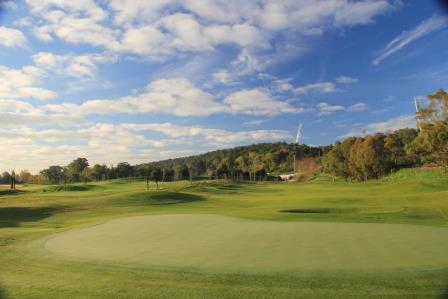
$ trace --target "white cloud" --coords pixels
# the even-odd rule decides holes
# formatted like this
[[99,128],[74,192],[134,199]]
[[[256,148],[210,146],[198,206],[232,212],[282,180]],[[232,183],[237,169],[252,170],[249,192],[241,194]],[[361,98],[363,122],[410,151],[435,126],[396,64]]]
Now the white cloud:
[[0,98],[11,99],[30,99],[47,100],[55,97],[56,93],[50,90],[36,86],[47,74],[39,68],[32,66],[27,66],[20,69],[12,69],[8,67],[0,65]]
[[121,48],[122,50],[131,52],[141,54],[151,53],[153,51],[157,51],[161,44],[167,43],[167,39],[164,34],[154,27],[152,26],[142,26],[144,27],[130,28],[124,33],[121,43],[122,43]]
[[2,45],[9,48],[14,47],[25,47],[27,42],[26,38],[23,33],[19,30],[11,28],[9,28],[1,26],[0,29],[0,45]]
[[320,34],[326,27],[333,26],[340,27],[367,24],[371,22],[374,17],[394,7],[390,1],[383,0],[377,1],[363,1],[355,2],[343,0],[323,1],[307,1],[285,0],[281,1],[275,0],[265,0],[263,7],[259,11],[255,12],[256,17],[261,26],[271,30],[279,30],[289,28],[295,31],[300,31],[304,34]]
[[178,139],[181,138],[193,138],[204,139],[207,143],[227,145],[231,144],[248,143],[270,140],[284,140],[289,139],[293,136],[288,131],[280,130],[265,130],[243,131],[234,132],[220,129],[207,128],[196,126],[181,126],[168,123],[151,123],[149,124],[121,124],[120,127],[135,131],[153,131],[161,133],[169,137]]
[[79,115],[94,114],[111,114],[126,113],[130,114],[151,113],[165,113],[183,117],[188,116],[206,116],[221,112],[226,112],[227,108],[223,105],[215,101],[212,95],[196,87],[189,81],[185,79],[162,79],[149,83],[145,92],[133,96],[129,96],[113,100],[111,99],[103,99],[89,100],[79,105],[70,103],[49,105],[44,106],[48,111],[71,114],[74,113]]
[[[386,0],[368,0],[360,2],[354,2],[343,0],[322,1],[268,0],[259,1],[213,0],[196,1],[190,0],[169,1],[165,0],[109,0],[105,2],[90,0],[73,1],[63,0],[26,0],[35,18],[33,31],[36,37],[49,42],[54,36],[71,43],[84,43],[114,51],[137,54],[152,59],[160,59],[161,56],[174,55],[178,53],[212,51],[219,45],[232,44],[244,49],[270,47],[270,41],[281,30],[289,30],[301,35],[319,34],[331,27],[339,28],[369,23],[376,16],[395,7]],[[109,17],[113,22],[105,22]]]
[[207,116],[219,113],[226,113],[256,115],[277,115],[283,113],[302,113],[304,109],[291,106],[289,103],[274,99],[270,93],[262,89],[245,89],[231,93],[225,98],[223,103],[217,101],[213,95],[196,87],[187,79],[177,78],[179,79],[162,79],[154,81],[148,84],[145,91],[137,94],[116,99],[100,99],[88,100],[80,104],[67,103],[55,104],[48,104],[42,107],[43,110],[48,112],[78,115],[101,114],[99,115],[124,113],[129,114],[162,113],[183,117],[200,117]]
[[221,83],[225,85],[229,85],[233,83],[235,83],[235,76],[229,70],[225,69],[219,69],[214,72],[213,75],[212,74],[214,80]]
[[256,1],[248,0],[249,1],[226,0],[206,0],[202,1],[190,0],[184,0],[184,7],[192,12],[197,15],[210,21],[214,21],[220,23],[238,23],[244,20],[248,19],[246,15],[251,11],[257,10],[258,6]]
[[13,0],[8,0],[4,1],[1,1],[0,4],[0,9],[17,9],[18,6],[17,5]]
[[367,133],[388,132],[389,132],[404,128],[414,128],[416,127],[416,123],[415,116],[413,115],[404,115],[382,122],[372,123],[367,125]]
[[358,103],[354,104],[348,107],[347,110],[349,112],[356,112],[363,111],[367,109],[367,105],[364,103]]
[[109,7],[115,12],[114,20],[116,24],[131,24],[135,22],[149,21],[153,21],[157,19],[160,15],[160,11],[163,7],[171,2],[170,0],[153,0],[149,1],[145,0],[109,0],[108,3]]
[[367,134],[384,133],[392,132],[400,129],[407,128],[415,128],[416,124],[415,115],[403,115],[381,122],[377,122],[368,124],[359,130],[354,130],[342,136],[339,136],[339,138],[344,138],[352,136],[358,136]]
[[277,115],[283,113],[300,113],[304,111],[304,108],[297,108],[292,106],[286,102],[275,100],[269,92],[261,89],[247,89],[238,91],[231,94],[225,98],[224,103],[229,106],[231,112],[236,113],[256,115]]
[[253,46],[260,47],[269,47],[265,37],[262,34],[258,28],[246,23],[241,24],[236,24],[231,26],[225,25],[218,25],[206,27],[204,29],[204,33],[207,38],[212,44],[216,45],[229,43],[238,45],[241,47]]
[[290,79],[277,79],[279,80],[274,80],[272,83],[274,84],[274,88],[279,92],[285,92],[290,91],[294,89],[294,86],[290,83]]
[[344,84],[351,84],[359,82],[359,79],[346,76],[340,76],[335,79],[335,80],[337,83]]
[[0,126],[3,128],[7,127],[28,126],[30,125],[35,126],[42,126],[55,125],[57,126],[78,125],[86,123],[88,122],[81,117],[61,114],[47,114],[41,109],[25,101],[10,99],[0,99]]
[[302,87],[295,88],[294,91],[297,94],[305,94],[309,92],[331,93],[336,91],[336,86],[334,83],[330,82],[323,82],[319,83],[309,84]]
[[52,41],[53,38],[52,37],[50,33],[51,33],[51,27],[47,26],[43,26],[39,27],[34,27],[32,30],[33,33],[36,38],[42,41],[47,42]]
[[258,119],[256,120],[248,121],[243,123],[244,125],[249,126],[258,126],[267,121],[265,120]]
[[367,1],[347,2],[343,3],[341,0],[341,9],[338,10],[335,15],[334,22],[336,26],[351,26],[361,24],[367,24],[372,22],[373,17],[393,8],[395,3],[392,1],[380,0],[382,1]]
[[103,20],[107,17],[107,13],[93,0],[80,0],[76,1],[66,0],[26,0],[33,13],[39,14],[45,17],[48,13],[57,9],[62,9],[68,12],[73,13],[83,13],[87,15],[93,19],[98,21]]
[[327,103],[323,102],[321,103],[319,103],[317,107],[318,107],[319,111],[319,115],[328,115],[334,112],[345,110],[345,107],[340,105],[331,105]]
[[444,16],[434,16],[428,19],[427,19],[420,24],[416,27],[408,31],[404,31],[397,37],[387,44],[385,48],[381,52],[378,57],[373,60],[372,64],[377,65],[387,58],[391,55],[401,50],[409,44],[419,39],[440,28],[445,27],[448,23],[448,19]]
[[79,78],[91,79],[95,79],[97,75],[97,63],[113,62],[116,61],[116,57],[111,55],[92,54],[88,55],[58,55],[48,52],[40,52],[32,56],[34,64],[41,68],[46,69],[52,73],[56,73]]

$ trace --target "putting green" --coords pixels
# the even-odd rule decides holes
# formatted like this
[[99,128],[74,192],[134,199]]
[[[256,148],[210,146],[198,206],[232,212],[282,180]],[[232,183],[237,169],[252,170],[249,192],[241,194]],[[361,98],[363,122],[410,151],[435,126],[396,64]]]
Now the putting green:
[[437,227],[389,224],[294,222],[284,222],[251,220],[215,215],[189,214],[181,215],[141,216],[120,219],[82,229],[65,232],[54,236],[45,242],[45,248],[53,253],[77,260],[115,262],[153,266],[229,271],[286,272],[317,271],[380,271],[442,268],[448,266],[448,229]]

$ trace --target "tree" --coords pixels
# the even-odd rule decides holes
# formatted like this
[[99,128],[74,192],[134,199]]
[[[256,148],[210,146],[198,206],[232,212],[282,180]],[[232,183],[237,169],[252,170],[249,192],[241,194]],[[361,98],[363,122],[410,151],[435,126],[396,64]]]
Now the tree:
[[190,184],[194,183],[193,182],[193,179],[195,175],[195,172],[197,168],[198,164],[199,164],[197,159],[193,157],[194,158],[190,158],[186,163],[187,169],[188,169],[188,173]]
[[346,162],[343,151],[342,146],[340,142],[336,142],[333,148],[323,157],[321,162],[324,172],[328,173],[332,175],[334,180],[336,176],[341,176],[345,178],[349,176],[346,166]]
[[436,164],[441,165],[448,169],[448,121],[446,122],[438,122],[434,124],[426,124],[414,141],[406,147],[408,154],[417,156],[421,157],[423,163],[432,163]]
[[74,160],[67,166],[69,176],[71,177],[73,181],[78,182],[80,181],[81,174],[84,169],[89,166],[88,160],[85,158],[78,158]]
[[92,170],[90,167],[85,167],[81,173],[80,177],[84,184],[87,184],[87,182],[92,180],[93,179]]
[[176,163],[174,167],[174,179],[177,180],[181,180],[183,177],[183,173],[185,172],[186,166],[182,163]]
[[154,167],[151,172],[151,176],[155,182],[156,184],[156,189],[159,190],[159,186],[158,184],[162,179],[163,174],[161,169],[158,167]]
[[363,138],[356,138],[350,148],[348,163],[347,165],[350,176],[358,180],[363,180],[364,178],[364,174],[362,170],[361,159],[360,155],[359,154],[359,150],[360,146],[364,140]]
[[420,156],[423,162],[428,163],[433,163],[444,166],[448,170],[448,94],[444,89],[439,89],[434,93],[427,96],[428,104],[425,108],[421,108],[417,116],[421,130],[415,140],[407,146],[407,153]]
[[61,180],[63,177],[63,168],[60,166],[50,166],[50,167],[41,171],[41,174],[48,179],[49,182],[55,184],[59,184]]
[[367,136],[363,142],[359,146],[357,154],[358,165],[359,165],[363,175],[363,180],[374,178],[378,179],[385,173],[388,168],[388,158],[385,153],[384,146],[384,135],[380,134],[376,134],[373,136]]
[[448,93],[442,89],[438,89],[435,93],[431,94],[426,97],[428,104],[426,107],[421,108],[417,116],[418,119],[422,128],[427,124],[434,124],[440,121],[445,122],[443,121],[448,121]]
[[407,145],[414,141],[418,134],[417,129],[408,128],[400,129],[394,132],[387,135],[384,140],[385,144],[385,149],[389,152],[391,160],[393,167],[397,169],[399,168],[412,166],[418,162],[417,156],[409,154],[406,150]]
[[127,162],[119,162],[116,168],[117,174],[119,178],[127,178],[131,176],[133,169],[133,167]]
[[103,180],[107,177],[108,169],[106,165],[105,164],[99,165],[101,164],[96,164],[91,168],[92,172],[91,174],[93,178],[97,181]]
[[31,173],[27,170],[21,170],[19,176],[20,181],[24,183],[29,183],[31,181],[32,177]]
[[146,167],[146,186],[148,191],[149,189],[149,182],[151,178],[152,173],[152,169],[151,165],[148,164]]
[[237,167],[239,170],[240,176],[240,180],[242,181],[244,177],[244,173],[249,172],[249,162],[246,156],[242,155],[240,155],[235,159],[235,163]]
[[253,180],[254,182],[256,181],[257,173],[263,170],[264,170],[264,166],[262,158],[257,152],[250,152],[249,154],[250,168],[252,175]]
[[9,189],[14,190],[16,189],[16,177],[15,172],[16,171],[12,170],[11,175],[11,188]]

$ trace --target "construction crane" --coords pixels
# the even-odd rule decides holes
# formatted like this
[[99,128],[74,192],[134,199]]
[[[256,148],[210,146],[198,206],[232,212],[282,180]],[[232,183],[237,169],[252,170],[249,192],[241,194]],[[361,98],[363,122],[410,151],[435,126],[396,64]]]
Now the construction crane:
[[416,97],[415,96],[414,101],[416,111],[416,115],[417,125],[418,128],[421,132],[421,127],[420,112],[421,106],[420,102],[420,98]]
[[[302,134],[303,125],[301,122],[298,127],[296,138],[295,142],[296,146],[300,144],[301,132]],[[294,173],[298,172],[297,171],[296,160],[297,159],[296,154],[296,149],[294,152]]]

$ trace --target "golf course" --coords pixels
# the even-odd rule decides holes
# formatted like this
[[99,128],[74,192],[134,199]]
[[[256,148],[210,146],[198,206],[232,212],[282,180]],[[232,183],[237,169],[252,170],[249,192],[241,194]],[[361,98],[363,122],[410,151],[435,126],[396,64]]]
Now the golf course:
[[317,175],[301,182],[278,182],[234,183],[225,180],[205,181],[183,181],[159,183],[159,191],[152,182],[147,190],[146,181],[126,179],[74,184],[65,187],[34,184],[19,186],[16,191],[0,189],[0,298],[69,298],[78,297],[115,298],[345,298],[446,298],[448,291],[448,177],[440,170],[405,169],[379,180],[363,182],[334,181],[325,175]]

